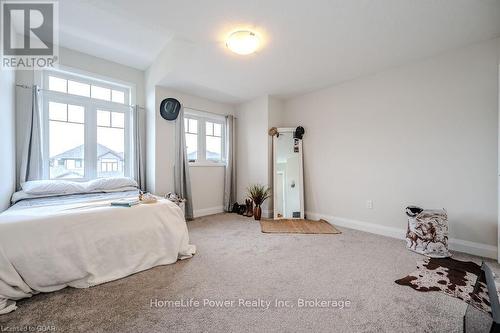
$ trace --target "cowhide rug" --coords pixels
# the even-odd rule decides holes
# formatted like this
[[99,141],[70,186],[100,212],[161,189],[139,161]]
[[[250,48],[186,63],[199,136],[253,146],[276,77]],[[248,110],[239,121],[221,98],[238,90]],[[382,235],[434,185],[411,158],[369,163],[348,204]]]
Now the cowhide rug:
[[[491,311],[484,274],[480,266],[472,262],[464,262],[448,258],[428,258],[417,263],[417,270],[404,278],[394,281],[400,285],[405,285],[422,292],[436,291],[440,291],[446,294],[460,299],[484,312],[491,313]],[[474,290],[478,277],[479,281],[478,287]]]

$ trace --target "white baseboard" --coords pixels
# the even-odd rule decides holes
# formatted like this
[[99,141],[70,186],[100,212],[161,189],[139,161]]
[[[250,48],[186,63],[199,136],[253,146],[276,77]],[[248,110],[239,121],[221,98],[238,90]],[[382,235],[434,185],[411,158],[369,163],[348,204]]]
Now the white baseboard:
[[274,214],[273,210],[263,210],[262,214],[263,216],[264,217],[269,218],[273,218]]
[[224,211],[223,206],[216,206],[218,207],[214,207],[199,209],[193,211],[194,218],[210,215],[221,213]]
[[495,259],[497,259],[497,247],[495,246],[458,239],[450,238],[449,241],[449,245],[450,249],[461,252],[472,254],[479,256]]
[[[344,227],[367,232],[380,235],[398,239],[404,239],[406,234],[406,229],[384,226],[372,223],[360,221],[311,212],[306,212],[306,216],[310,219],[316,220],[321,218],[337,226]],[[484,257],[496,259],[497,257],[497,247],[495,246],[458,239],[450,238],[449,241],[449,246],[451,250],[462,252]]]

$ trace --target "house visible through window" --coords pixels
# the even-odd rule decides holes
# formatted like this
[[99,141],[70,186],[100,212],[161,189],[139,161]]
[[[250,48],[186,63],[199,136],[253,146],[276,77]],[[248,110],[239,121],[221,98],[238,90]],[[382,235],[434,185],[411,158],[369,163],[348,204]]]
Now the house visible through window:
[[205,134],[206,138],[206,160],[218,162],[222,162],[222,124],[206,121],[206,130]]
[[198,158],[198,120],[189,118],[185,118],[185,127],[186,139],[187,153],[189,162],[196,162]]
[[124,114],[119,112],[115,112],[104,110],[97,110],[97,147],[98,163],[100,160],[101,167],[98,171],[98,177],[123,176],[123,169],[125,138],[125,129]]
[[[84,161],[85,121],[84,106],[48,101],[48,111],[49,115],[48,119],[50,168],[50,178],[84,178],[84,171],[83,167]],[[75,162],[78,161],[78,168]]]
[[219,164],[224,163],[224,149],[225,119],[221,116],[214,115],[210,116],[206,114],[187,112],[184,120],[188,161],[194,165],[199,164]]
[[117,84],[87,77],[83,77],[61,72],[48,71],[43,73],[44,90],[43,99],[45,127],[45,151],[49,158],[47,162],[48,168],[48,176],[52,179],[72,178],[91,179],[98,177],[129,176],[131,171],[131,132],[130,128],[132,124],[130,104],[130,88]]

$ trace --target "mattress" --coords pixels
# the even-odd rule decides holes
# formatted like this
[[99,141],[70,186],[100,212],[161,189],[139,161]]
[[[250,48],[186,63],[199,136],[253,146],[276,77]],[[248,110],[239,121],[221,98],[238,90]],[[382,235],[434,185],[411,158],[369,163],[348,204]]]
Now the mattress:
[[0,215],[0,314],[12,311],[16,308],[15,301],[42,292],[52,292],[66,287],[85,288],[114,280],[160,265],[170,264],[192,256],[196,250],[195,246],[190,244],[187,227],[181,208],[164,198],[153,204],[141,204],[131,207],[114,207],[110,205],[111,201],[121,198],[136,196],[136,191],[83,194],[21,200]]
[[107,192],[80,194],[41,197],[33,198],[28,198],[22,199],[14,203],[8,210],[14,210],[24,208],[58,205],[82,203],[86,203],[94,201],[103,201],[114,200],[126,197],[139,196],[139,190],[129,190],[131,191],[111,192]]

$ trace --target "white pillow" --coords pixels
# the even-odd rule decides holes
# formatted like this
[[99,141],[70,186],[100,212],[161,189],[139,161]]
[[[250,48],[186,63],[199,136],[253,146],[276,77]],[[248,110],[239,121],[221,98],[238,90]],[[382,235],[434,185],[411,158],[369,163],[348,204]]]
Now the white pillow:
[[24,182],[21,186],[24,192],[28,194],[39,195],[48,195],[55,194],[59,195],[81,193],[85,191],[84,183],[75,182],[71,181],[59,180],[38,180],[34,181],[30,181]]
[[86,188],[87,192],[100,192],[98,191],[104,192],[115,191],[130,187],[137,188],[138,186],[137,182],[134,179],[126,177],[111,177],[107,178],[101,178],[90,181],[86,183]]

